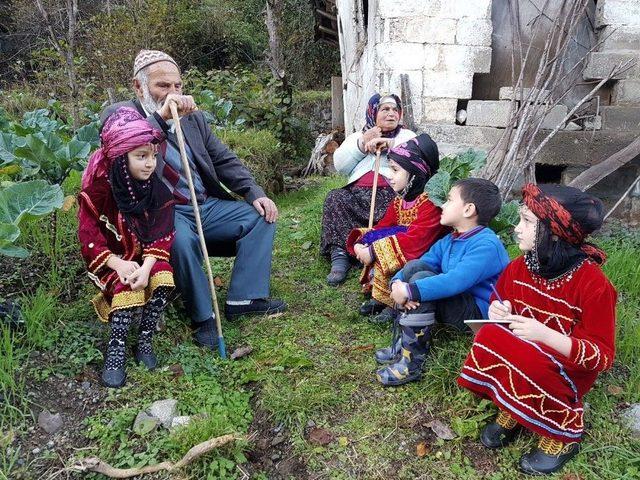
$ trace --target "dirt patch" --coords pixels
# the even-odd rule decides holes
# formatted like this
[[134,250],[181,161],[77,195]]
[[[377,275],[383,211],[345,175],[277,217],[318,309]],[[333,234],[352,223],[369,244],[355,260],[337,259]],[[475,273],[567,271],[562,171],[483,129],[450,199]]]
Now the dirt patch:
[[282,424],[275,423],[268,413],[254,403],[252,406],[255,412],[252,424],[249,429],[248,436],[251,441],[250,450],[245,454],[249,462],[241,466],[251,476],[261,472],[266,474],[268,478],[273,480],[293,478],[305,479],[309,477],[306,465],[302,458],[295,454],[289,430]]
[[[27,386],[28,396],[31,406],[31,418],[27,420],[28,428],[15,440],[21,452],[18,462],[22,467],[13,473],[16,479],[49,478],[53,473],[62,469],[67,461],[75,455],[78,449],[86,448],[88,444],[85,434],[84,420],[93,415],[100,409],[108,393],[100,384],[97,372],[89,368],[74,378],[58,377],[52,374],[42,382],[29,382]],[[38,425],[37,417],[44,409],[61,415],[63,422],[61,429],[50,435]],[[36,358],[35,367],[45,367],[52,360],[46,353]]]

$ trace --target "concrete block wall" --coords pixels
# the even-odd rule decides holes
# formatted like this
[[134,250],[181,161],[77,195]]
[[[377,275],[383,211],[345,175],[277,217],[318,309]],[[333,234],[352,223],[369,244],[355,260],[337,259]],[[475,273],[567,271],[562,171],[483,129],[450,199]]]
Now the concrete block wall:
[[457,101],[471,99],[474,73],[488,73],[491,65],[491,37],[492,33],[491,10],[492,0],[416,0],[409,2],[402,0],[378,0],[375,24],[376,28],[375,57],[374,65],[377,90],[400,93],[400,74],[407,74],[412,94],[414,119],[418,125],[435,123],[446,124],[455,124]]
[[640,126],[640,0],[600,0],[597,5],[596,14],[596,25],[599,45],[598,51],[592,53],[583,72],[583,76],[586,80],[601,79],[606,77],[615,66],[630,60],[634,65],[626,71],[619,74],[614,77],[615,82],[612,88],[611,105],[601,107],[602,121],[602,128],[606,130],[637,130]]

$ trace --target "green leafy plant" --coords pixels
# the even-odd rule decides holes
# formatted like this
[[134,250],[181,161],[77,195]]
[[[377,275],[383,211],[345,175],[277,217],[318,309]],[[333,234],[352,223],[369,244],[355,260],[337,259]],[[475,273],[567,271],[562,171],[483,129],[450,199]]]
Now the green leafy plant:
[[427,191],[432,202],[439,206],[445,203],[451,186],[457,181],[471,176],[472,172],[479,170],[485,164],[487,155],[484,151],[470,149],[454,156],[447,156],[441,159],[438,171],[428,182],[425,189]]
[[51,185],[43,180],[34,180],[29,182],[14,183],[4,188],[0,188],[0,254],[16,257],[25,257],[29,255],[27,250],[14,244],[20,235],[19,223],[26,218],[47,215],[63,205],[63,193],[60,185]]
[[232,120],[231,116],[231,112],[233,105],[232,101],[217,97],[215,93],[207,89],[194,94],[194,98],[200,110],[202,110],[205,117],[209,124],[217,128],[241,127],[245,122],[244,117],[238,117]]
[[51,101],[49,109],[39,109],[25,113],[21,122],[5,122],[4,131],[0,132],[0,168],[10,166],[16,167],[4,173],[17,173],[17,179],[42,178],[53,184],[61,184],[72,170],[82,170],[91,151],[98,143],[98,128],[95,120],[79,129],[75,135],[71,135],[71,128],[62,121],[56,111],[62,107]]
[[[467,178],[484,166],[487,157],[486,152],[470,149],[454,156],[447,156],[441,159],[438,171],[428,182],[425,188],[432,202],[441,207],[446,201],[448,192],[456,181]],[[511,232],[518,220],[518,202],[513,200],[503,204],[501,210],[489,225],[500,237],[502,241],[508,244],[512,243]]]

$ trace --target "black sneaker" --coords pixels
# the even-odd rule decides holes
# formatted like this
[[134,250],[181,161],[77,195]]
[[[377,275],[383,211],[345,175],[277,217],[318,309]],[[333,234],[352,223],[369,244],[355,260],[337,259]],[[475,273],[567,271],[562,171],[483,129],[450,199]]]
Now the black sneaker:
[[580,451],[580,444],[575,442],[564,445],[558,452],[547,453],[538,446],[528,453],[523,455],[520,460],[519,465],[522,472],[531,475],[547,475],[555,472],[559,470],[572,458]]
[[268,315],[283,312],[285,311],[287,307],[286,303],[278,299],[253,299],[249,304],[237,305],[233,305],[225,304],[225,315],[227,319],[232,320],[244,315]]
[[213,351],[218,347],[218,334],[215,319],[213,317],[203,322],[194,324],[193,338],[195,343],[200,346]]

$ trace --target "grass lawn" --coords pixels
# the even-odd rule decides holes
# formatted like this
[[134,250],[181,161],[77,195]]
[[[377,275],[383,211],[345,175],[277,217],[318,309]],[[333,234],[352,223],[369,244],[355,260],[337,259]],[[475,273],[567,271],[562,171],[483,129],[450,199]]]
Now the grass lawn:
[[[437,333],[423,380],[397,389],[383,389],[375,383],[373,351],[388,342],[388,328],[367,323],[356,312],[361,299],[355,271],[347,283],[336,289],[325,285],[328,263],[317,255],[322,202],[327,190],[341,185],[342,178],[315,180],[312,185],[278,199],[280,211],[273,270],[273,296],[284,298],[290,306],[286,314],[224,322],[227,349],[250,344],[254,352],[241,360],[224,362],[192,345],[188,326],[179,308],[169,308],[166,329],[155,338],[162,369],[149,373],[129,362],[127,387],[111,392],[97,385],[107,329],[97,323],[87,301],[93,292],[85,278],[74,241],[75,215],[61,215],[56,268],[47,259],[52,249],[42,221],[30,227],[29,245],[35,253],[30,260],[13,263],[19,272],[33,272],[33,278],[7,277],[0,286],[0,294],[21,292],[27,327],[11,335],[6,327],[0,331],[0,374],[4,403],[0,410],[0,478],[50,478],[58,471],[63,479],[71,473],[59,471],[79,457],[98,456],[115,466],[128,467],[179,459],[191,446],[212,436],[232,432],[246,434],[246,440],[207,455],[174,477],[160,474],[149,478],[389,478],[463,478],[516,479],[518,457],[535,442],[526,434],[501,452],[486,451],[477,440],[480,429],[496,412],[490,401],[479,401],[454,383],[472,338],[443,331]],[[600,377],[593,391],[587,396],[586,435],[582,452],[555,479],[631,479],[640,477],[640,440],[633,438],[618,414],[628,404],[640,401],[640,236],[628,234],[599,239],[610,257],[605,269],[619,292],[617,358],[613,369]],[[157,399],[177,398],[180,415],[201,415],[188,426],[170,432],[162,429],[140,437],[131,429],[136,414]],[[39,429],[34,419],[44,407],[61,413],[65,422],[62,431],[50,436]],[[221,303],[229,280],[230,260],[213,259],[215,272],[222,278]],[[451,428],[456,438],[440,440],[432,427],[441,424]]]

